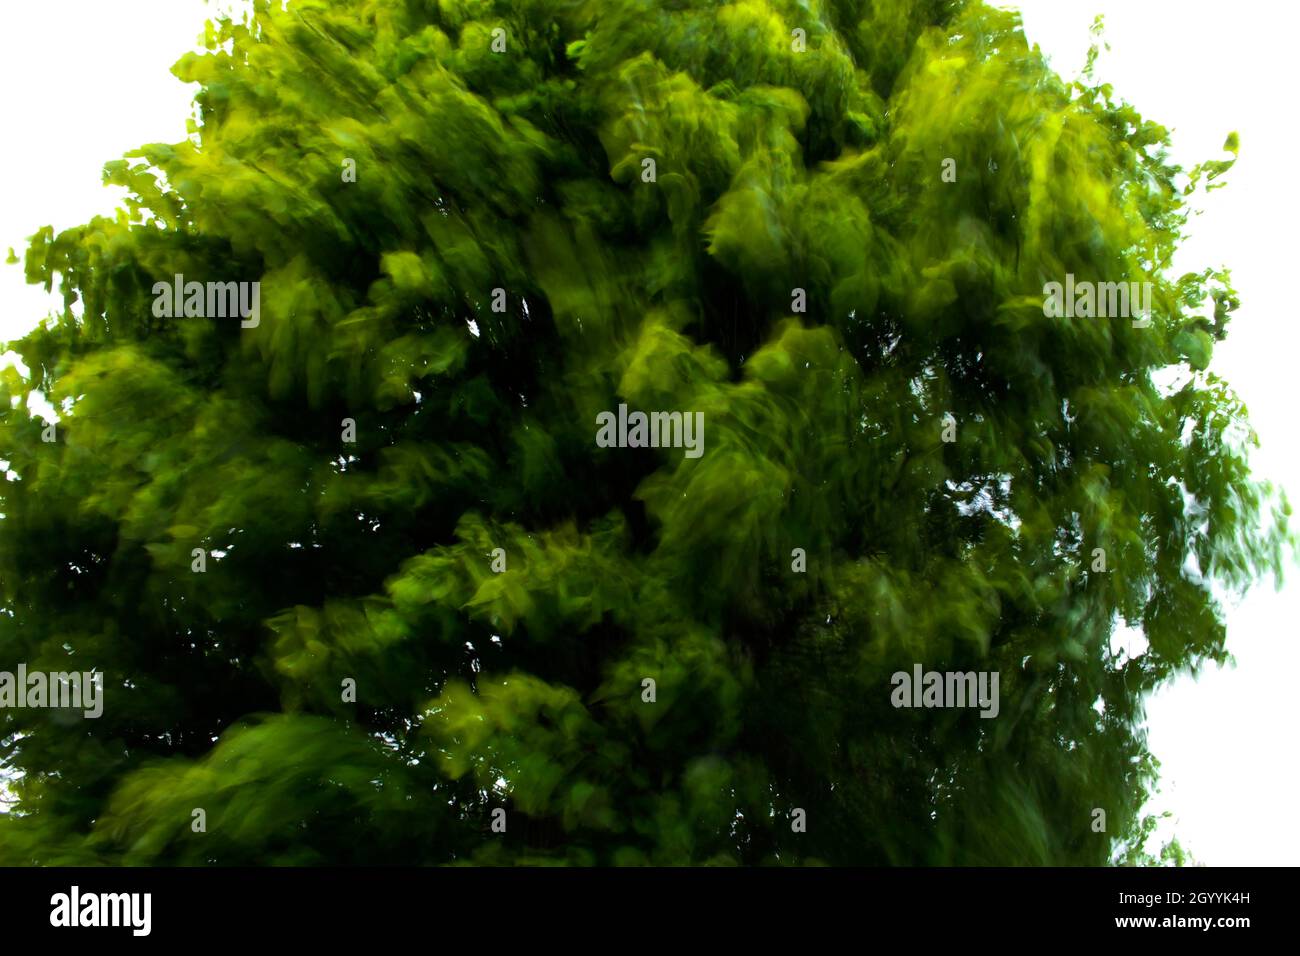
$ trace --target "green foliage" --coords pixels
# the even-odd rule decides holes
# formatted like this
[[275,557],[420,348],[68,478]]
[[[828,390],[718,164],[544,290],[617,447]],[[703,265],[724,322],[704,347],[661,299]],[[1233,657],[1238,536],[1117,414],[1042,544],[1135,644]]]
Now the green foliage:
[[[1156,774],[1142,728],[1144,694],[1177,673],[1226,658],[1222,610],[1210,585],[1237,590],[1282,564],[1289,510],[1248,475],[1246,409],[1206,366],[1237,302],[1226,271],[1167,276],[1193,194],[1229,169],[1231,159],[1184,172],[1167,159],[1168,133],[1102,88],[1060,80],[1025,42],[1015,14],[956,0],[297,0],[258,4],[251,20],[209,24],[205,54],[183,56],[174,73],[201,86],[191,140],[147,145],[104,168],[131,195],[118,217],[34,235],[24,263],[28,280],[62,290],[65,308],[14,347],[31,374],[4,373],[0,489],[0,670],[97,668],[106,675],[102,718],[68,723],[51,710],[3,710],[0,736],[16,802],[0,820],[1,863],[699,863],[1092,864],[1141,858],[1141,806]],[[932,670],[1000,671],[1002,711],[893,709],[889,675],[917,662]],[[1154,283],[1153,322],[1045,317],[1042,289],[1065,277]],[[595,416],[618,407],[703,412],[706,450],[597,448]],[[261,321],[154,317],[152,287],[175,276],[261,283]],[[1120,621],[1144,629],[1151,649],[1131,660],[1110,641]],[[60,410],[55,443],[26,409],[35,394]],[[490,830],[495,807],[508,809],[507,832]],[[808,311],[792,315],[793,289],[806,290]]]

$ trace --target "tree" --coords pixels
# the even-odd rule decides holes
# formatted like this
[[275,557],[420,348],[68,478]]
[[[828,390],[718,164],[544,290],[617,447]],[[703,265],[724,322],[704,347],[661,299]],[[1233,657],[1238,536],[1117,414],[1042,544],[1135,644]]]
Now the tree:
[[[3,380],[0,668],[103,673],[102,717],[31,708],[0,711],[16,803],[0,821],[0,861],[8,863],[1102,863],[1134,854],[1155,769],[1142,732],[1142,695],[1177,673],[1226,658],[1220,596],[1279,568],[1289,539],[1286,501],[1248,475],[1246,409],[1206,366],[1237,302],[1227,271],[1167,275],[1192,200],[1232,159],[1182,170],[1167,158],[1168,132],[1089,80],[1062,81],[1024,40],[1016,14],[947,0],[673,0],[300,0],[259,3],[251,19],[219,19],[173,72],[201,86],[189,141],[147,145],[104,168],[131,195],[116,218],[34,236],[24,262],[28,280],[62,288],[65,309],[13,346],[27,367]],[[999,710],[895,707],[893,676],[915,668],[1000,675]],[[1150,282],[1151,316],[1053,316],[1047,286]],[[636,412],[703,415],[698,458],[664,418],[661,448],[638,440]],[[1113,639],[1121,622],[1143,629],[1150,649],[1130,659]],[[628,432],[598,443],[598,424],[623,406]],[[34,394],[58,408],[54,430],[26,410]]]

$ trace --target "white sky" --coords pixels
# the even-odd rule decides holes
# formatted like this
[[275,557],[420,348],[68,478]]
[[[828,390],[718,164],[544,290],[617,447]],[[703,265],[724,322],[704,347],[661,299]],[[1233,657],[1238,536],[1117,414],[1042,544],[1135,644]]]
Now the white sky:
[[[1292,238],[1300,217],[1294,182],[1297,141],[1292,102],[1294,39],[1300,32],[1300,4],[1244,0],[1226,6],[1215,0],[1022,0],[1027,35],[1051,56],[1057,71],[1070,78],[1082,66],[1094,15],[1104,13],[1110,53],[1104,53],[1096,73],[1149,118],[1173,129],[1175,154],[1186,168],[1206,158],[1218,159],[1227,132],[1241,132],[1241,154],[1225,189],[1212,194],[1206,213],[1194,221],[1179,269],[1229,265],[1242,300],[1227,342],[1217,349],[1213,368],[1233,383],[1247,404],[1264,446],[1256,458],[1256,474],[1300,492],[1300,456],[1295,447],[1295,391],[1300,334],[1289,292],[1298,270]],[[181,141],[194,92],[167,72],[176,59],[195,44],[211,8],[201,0],[42,0],[6,6],[0,44],[0,122],[9,146],[0,196],[0,259],[11,245],[21,254],[27,236],[46,223],[59,230],[114,211],[122,191],[99,186],[102,164],[144,143]],[[1229,647],[1240,666],[1180,680],[1150,701],[1150,744],[1163,766],[1162,808],[1175,813],[1174,831],[1199,861],[1212,865],[1292,865],[1300,858],[1300,824],[1288,807],[1297,787],[1295,720],[1300,649],[1295,639],[1300,613],[1300,575],[1294,570],[1283,592],[1261,586],[1229,616]],[[23,284],[20,266],[0,265],[0,341],[17,338],[46,312],[43,290]]]

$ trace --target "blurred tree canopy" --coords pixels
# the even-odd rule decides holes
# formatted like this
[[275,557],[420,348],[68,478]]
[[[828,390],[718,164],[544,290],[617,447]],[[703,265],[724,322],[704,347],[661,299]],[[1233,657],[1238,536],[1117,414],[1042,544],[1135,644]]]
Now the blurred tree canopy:
[[[101,670],[104,716],[90,721],[39,708],[0,710],[12,805],[0,819],[2,864],[570,863],[1093,864],[1142,858],[1142,804],[1157,774],[1142,731],[1142,695],[1177,673],[1227,658],[1221,598],[1280,568],[1290,539],[1285,499],[1249,476],[1246,409],[1206,366],[1237,302],[1226,271],[1169,277],[1171,258],[1198,196],[1232,159],[1183,170],[1168,159],[1168,133],[1090,78],[1063,81],[1024,40],[1017,14],[957,0],[296,0],[258,4],[250,17],[217,19],[173,72],[200,87],[189,141],[147,145],[104,168],[130,194],[118,216],[32,237],[26,278],[62,292],[64,308],[13,347],[28,369],[3,372],[0,441],[0,669]],[[1000,672],[1001,711],[893,708],[890,674],[924,668]],[[705,450],[596,447],[596,416],[618,408],[704,413]],[[1046,316],[1043,287],[1070,274],[1079,282],[1153,282],[1152,322]],[[153,286],[188,280],[260,283],[260,320],[156,317]],[[54,435],[27,409],[34,395],[58,409]],[[1131,657],[1116,630],[1140,627],[1148,646]]]

